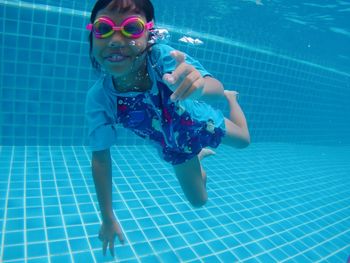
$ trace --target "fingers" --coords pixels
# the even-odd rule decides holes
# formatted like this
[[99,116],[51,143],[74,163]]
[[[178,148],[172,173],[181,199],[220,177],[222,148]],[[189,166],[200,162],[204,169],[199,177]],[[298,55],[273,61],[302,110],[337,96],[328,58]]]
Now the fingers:
[[202,93],[203,88],[204,84],[204,81],[199,71],[195,69],[192,65],[185,63],[185,54],[179,51],[174,50],[170,54],[176,61],[176,67],[174,71],[170,74],[166,73],[163,77],[163,81],[168,85],[170,89],[174,92],[171,97],[171,101],[182,100],[191,97],[198,98]]
[[193,66],[190,65],[185,63],[183,63],[177,67],[171,74],[166,73],[163,77],[164,82],[172,89],[176,89],[188,75],[194,71],[196,71]]
[[117,230],[111,237],[109,234],[109,237],[104,235],[102,231],[101,230],[98,237],[103,244],[102,246],[103,250],[103,254],[104,256],[106,255],[107,247],[109,247],[109,251],[114,258],[115,254],[114,249],[115,238],[117,235],[119,240],[123,245],[124,243],[124,238],[122,232]]
[[106,240],[104,240],[103,243],[103,253],[104,257],[106,254],[106,250],[108,245],[108,241]]
[[106,255],[107,245],[109,248],[109,250],[111,254],[114,258],[115,255],[114,250],[114,237],[113,239],[107,240],[107,239],[103,241],[103,254],[104,256]]
[[203,90],[204,81],[203,79],[197,71],[194,71],[189,74],[175,90],[173,94],[171,95],[170,99],[174,101],[178,100],[182,100],[187,98],[190,96],[200,97],[195,95],[197,95],[201,94],[202,88]]
[[188,98],[195,99],[197,99],[201,97],[203,92],[203,79],[199,79],[192,85],[190,89],[188,89],[178,97],[174,100],[184,100]]
[[124,245],[124,238],[122,232],[117,232],[118,240],[119,238],[120,243]]
[[114,239],[112,240],[110,240],[109,245],[109,249],[112,256],[113,257],[115,257],[114,250]]
[[183,80],[180,78],[187,73],[187,74],[194,69],[193,67],[185,63],[185,54],[179,51],[175,50],[170,52],[170,55],[174,58],[176,62],[176,66],[174,71],[170,74],[164,74],[163,79],[169,86],[177,84],[175,83]]
[[177,92],[181,93],[185,91],[183,89],[186,89],[190,87],[194,84],[194,82],[201,78],[202,78],[199,72],[192,66],[184,63],[179,66],[172,74],[164,74],[163,79],[164,81],[169,87],[174,92],[180,88],[182,89]]

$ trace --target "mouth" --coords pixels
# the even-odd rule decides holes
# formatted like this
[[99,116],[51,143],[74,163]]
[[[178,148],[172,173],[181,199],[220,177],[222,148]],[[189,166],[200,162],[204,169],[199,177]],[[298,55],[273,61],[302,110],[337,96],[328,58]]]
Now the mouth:
[[108,61],[111,62],[121,62],[127,59],[128,57],[129,56],[125,56],[120,54],[112,54],[104,58]]

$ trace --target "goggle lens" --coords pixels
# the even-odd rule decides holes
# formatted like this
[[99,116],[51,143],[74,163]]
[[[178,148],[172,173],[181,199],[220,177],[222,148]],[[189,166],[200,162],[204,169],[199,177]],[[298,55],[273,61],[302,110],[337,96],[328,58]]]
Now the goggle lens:
[[96,21],[93,28],[95,35],[101,38],[105,38],[112,34],[113,34],[113,27],[105,22],[101,21]]
[[126,33],[130,34],[132,37],[132,35],[136,36],[142,34],[144,30],[144,22],[143,24],[142,20],[136,20],[127,24],[123,27],[123,31]]

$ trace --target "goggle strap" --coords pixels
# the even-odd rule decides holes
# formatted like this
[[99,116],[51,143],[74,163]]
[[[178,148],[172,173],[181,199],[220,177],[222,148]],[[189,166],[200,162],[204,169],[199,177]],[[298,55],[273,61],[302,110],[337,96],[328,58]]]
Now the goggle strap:
[[154,26],[154,22],[152,21],[148,22],[146,25],[146,29],[148,30],[153,28]]

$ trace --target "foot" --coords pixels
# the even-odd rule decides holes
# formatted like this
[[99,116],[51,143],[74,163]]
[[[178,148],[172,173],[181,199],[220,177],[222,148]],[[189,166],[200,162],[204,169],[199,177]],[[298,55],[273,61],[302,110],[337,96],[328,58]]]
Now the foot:
[[239,93],[237,91],[229,90],[224,90],[224,94],[227,99],[229,102],[236,101],[237,101]]
[[[212,150],[207,148],[203,148],[199,154],[198,155],[199,160],[201,161],[202,159],[211,155],[215,155],[216,153],[216,152]],[[206,186],[207,180],[207,176],[205,170],[204,171],[202,164],[201,166],[201,170],[202,178],[205,188]]]
[[212,150],[207,148],[203,148],[198,155],[198,157],[200,161],[206,157],[211,155],[215,155],[216,153],[216,152]]

